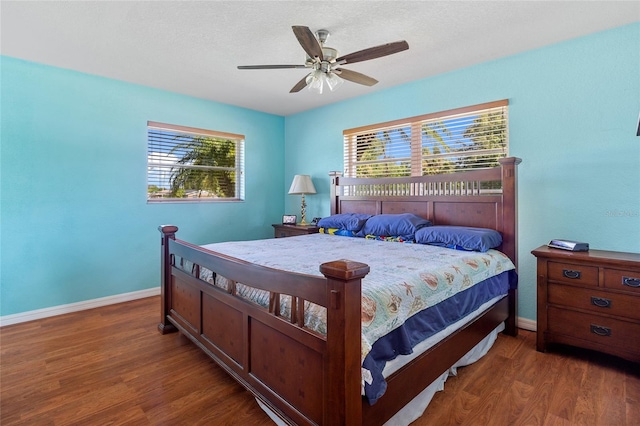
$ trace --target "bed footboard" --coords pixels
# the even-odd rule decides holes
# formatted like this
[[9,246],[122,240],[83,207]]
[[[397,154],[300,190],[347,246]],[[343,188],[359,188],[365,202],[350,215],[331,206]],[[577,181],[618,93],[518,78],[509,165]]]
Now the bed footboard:
[[[163,334],[178,330],[190,339],[264,404],[289,422],[297,424],[353,425],[362,423],[361,388],[361,358],[360,343],[361,323],[361,279],[370,271],[367,265],[347,260],[339,260],[320,265],[323,277],[289,273],[240,261],[176,239],[177,227],[166,225],[159,228],[162,235],[162,294],[161,317],[158,329]],[[327,333],[323,335],[306,328],[304,322],[305,300],[327,308]],[[236,295],[235,282],[269,292],[270,302],[267,308]],[[205,268],[223,276],[232,284],[225,290],[201,279],[200,268]],[[292,296],[289,316],[282,316],[279,307],[280,295]],[[186,260],[193,265],[188,271],[181,267]]]

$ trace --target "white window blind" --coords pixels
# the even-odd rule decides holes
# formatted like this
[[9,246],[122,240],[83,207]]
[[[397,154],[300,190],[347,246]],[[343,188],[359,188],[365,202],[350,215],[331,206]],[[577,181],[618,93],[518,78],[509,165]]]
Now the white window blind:
[[244,199],[244,136],[240,135],[154,122],[148,122],[147,178],[148,202],[177,201],[227,201]]
[[472,169],[482,169],[498,166],[498,159],[508,156],[508,100],[494,102],[446,111],[390,122],[377,124],[344,131],[344,157],[345,177],[383,177],[416,176],[447,173]]

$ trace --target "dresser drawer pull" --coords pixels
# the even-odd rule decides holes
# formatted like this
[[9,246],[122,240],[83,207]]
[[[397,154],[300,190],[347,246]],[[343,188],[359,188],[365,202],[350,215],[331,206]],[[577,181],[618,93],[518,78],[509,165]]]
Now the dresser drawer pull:
[[626,285],[627,286],[636,288],[640,288],[640,278],[626,277],[622,277],[622,285]]
[[581,272],[577,270],[573,270],[563,269],[563,271],[562,272],[564,277],[571,279],[579,279],[581,276]]
[[606,327],[597,325],[591,324],[590,328],[591,332],[597,335],[606,337],[611,336],[611,328]]
[[596,306],[599,307],[606,308],[610,308],[613,302],[609,299],[592,296],[591,299],[591,304]]

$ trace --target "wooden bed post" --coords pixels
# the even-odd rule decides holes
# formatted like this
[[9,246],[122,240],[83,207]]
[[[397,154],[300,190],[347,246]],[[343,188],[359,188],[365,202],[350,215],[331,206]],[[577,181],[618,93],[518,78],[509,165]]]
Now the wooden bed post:
[[[498,160],[502,168],[502,192],[503,196],[502,211],[502,219],[503,227],[502,231],[504,243],[501,250],[512,259],[517,271],[517,258],[518,254],[517,237],[517,165],[521,163],[522,159],[515,157],[509,157]],[[509,291],[509,317],[505,324],[505,333],[514,336],[518,335],[517,320],[517,290],[513,289]]]
[[517,197],[517,165],[521,163],[522,159],[514,157],[508,157],[498,160],[501,165],[502,171],[502,194],[503,198],[502,209],[502,220],[503,228],[501,231],[504,238],[504,243],[501,251],[511,258],[517,269]]
[[361,366],[361,280],[370,270],[369,265],[347,260],[338,260],[320,265],[320,271],[327,277],[327,350],[330,355],[325,357],[325,367],[324,386],[325,392],[322,424],[331,425],[360,425],[362,421]]
[[178,230],[178,227],[170,225],[162,225],[157,228],[162,233],[161,246],[161,318],[157,328],[161,334],[177,331],[174,325],[167,320],[167,315],[171,306],[171,268],[172,266],[169,255],[169,240],[171,239],[175,240],[175,234]]
[[338,171],[332,171],[328,173],[331,178],[330,199],[330,211],[332,215],[339,213],[337,210],[339,208],[338,204],[338,200],[341,194],[339,193],[340,189],[339,184],[339,179],[342,175],[342,173]]

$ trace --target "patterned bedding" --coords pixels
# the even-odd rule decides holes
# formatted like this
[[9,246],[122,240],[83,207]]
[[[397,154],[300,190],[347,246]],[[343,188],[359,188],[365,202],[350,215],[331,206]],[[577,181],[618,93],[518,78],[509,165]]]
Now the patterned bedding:
[[[372,271],[363,279],[362,298],[362,361],[369,353],[373,345],[378,339],[401,326],[413,315],[504,271],[514,270],[514,265],[507,256],[493,249],[484,253],[460,251],[425,245],[379,241],[361,238],[349,238],[323,234],[314,234],[287,238],[216,243],[203,246],[208,249],[257,264],[288,271],[320,276],[319,264],[339,259],[348,259],[368,264]],[[326,309],[309,303],[305,308],[305,326],[323,334],[326,330]],[[268,293],[237,284],[238,294],[264,306],[268,306]],[[203,269],[200,278],[226,288],[226,279]],[[281,309],[284,316],[288,316],[290,307],[289,298],[283,297]]]

